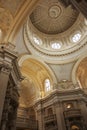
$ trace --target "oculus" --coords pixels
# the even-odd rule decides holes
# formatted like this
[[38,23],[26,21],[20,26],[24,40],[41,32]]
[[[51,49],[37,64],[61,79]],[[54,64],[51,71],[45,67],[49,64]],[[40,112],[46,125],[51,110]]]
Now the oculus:
[[61,11],[61,8],[58,6],[55,5],[53,6],[49,9],[49,16],[52,18],[56,18],[60,15]]
[[40,45],[41,43],[39,39],[40,38],[38,38],[34,36],[33,39],[35,44]]
[[78,42],[80,40],[81,36],[81,34],[79,33],[77,33],[73,35],[72,40],[74,43]]
[[57,42],[55,42],[51,43],[52,50],[53,49],[60,49],[61,48],[61,44]]

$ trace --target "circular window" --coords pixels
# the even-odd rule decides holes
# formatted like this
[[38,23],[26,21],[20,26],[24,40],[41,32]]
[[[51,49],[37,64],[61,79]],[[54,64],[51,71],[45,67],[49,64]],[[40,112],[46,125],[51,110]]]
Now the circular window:
[[81,34],[79,33],[77,33],[73,35],[72,40],[74,43],[78,42],[80,40],[81,36]]
[[61,48],[61,44],[59,43],[55,42],[51,44],[51,47],[54,49],[60,49]]

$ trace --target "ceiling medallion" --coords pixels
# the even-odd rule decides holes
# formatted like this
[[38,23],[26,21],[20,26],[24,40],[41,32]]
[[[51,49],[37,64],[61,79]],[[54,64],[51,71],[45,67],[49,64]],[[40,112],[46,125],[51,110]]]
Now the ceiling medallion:
[[56,18],[60,16],[61,12],[61,8],[59,6],[55,5],[53,6],[51,6],[51,9],[50,7],[48,13],[51,18]]

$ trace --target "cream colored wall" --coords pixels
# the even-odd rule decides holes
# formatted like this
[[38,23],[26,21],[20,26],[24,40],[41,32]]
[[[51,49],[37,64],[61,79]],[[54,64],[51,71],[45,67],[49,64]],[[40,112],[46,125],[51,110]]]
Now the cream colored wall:
[[59,64],[61,65],[58,64],[54,65],[50,64],[50,66],[55,74],[57,78],[57,79],[59,82],[63,80],[66,80],[71,81],[72,79],[72,70],[75,63],[75,61],[67,64]]
[[15,37],[12,43],[15,45],[15,49],[19,54],[19,55],[24,53],[28,53],[27,49],[26,49],[23,39],[23,26],[22,26],[19,31],[17,35]]

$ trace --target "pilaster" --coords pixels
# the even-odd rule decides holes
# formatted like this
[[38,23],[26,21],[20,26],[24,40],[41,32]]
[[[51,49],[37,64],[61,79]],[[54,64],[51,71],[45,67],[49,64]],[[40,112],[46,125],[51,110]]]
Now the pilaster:
[[1,122],[1,121],[3,109],[5,98],[6,91],[9,78],[9,75],[11,71],[11,67],[6,65],[1,65],[0,78],[0,124]]
[[58,129],[61,130],[66,130],[65,125],[63,113],[63,109],[61,101],[58,101],[58,103],[56,103],[55,108],[57,121]]
[[44,130],[44,111],[42,107],[41,102],[38,102],[40,103],[36,106],[34,107],[36,107],[35,110],[37,114],[38,125],[38,129],[40,130]]
[[87,129],[87,108],[86,103],[82,100],[80,101],[79,102],[79,103],[81,111],[83,117],[84,123],[86,126]]
[[22,80],[22,77],[20,72],[19,69],[17,62],[17,53],[16,53],[12,50],[10,49],[6,46],[0,46],[0,130],[4,130],[8,129],[12,130],[16,130],[16,122],[17,112],[19,96],[17,84],[18,83]]

